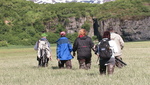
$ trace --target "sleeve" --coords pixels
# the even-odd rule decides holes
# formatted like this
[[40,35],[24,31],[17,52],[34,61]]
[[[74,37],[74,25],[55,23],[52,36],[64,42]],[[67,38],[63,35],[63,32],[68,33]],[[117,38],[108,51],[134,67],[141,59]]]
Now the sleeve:
[[119,40],[121,49],[123,49],[124,45],[124,42],[121,36],[120,35]]
[[91,38],[90,39],[90,45],[93,50],[94,44]]
[[34,50],[38,50],[38,42],[36,42],[36,44],[34,46]]
[[56,51],[57,55],[56,53],[58,59],[61,57],[59,56],[60,54],[60,48],[59,44],[60,45],[58,40],[57,45]]
[[75,52],[77,50],[78,46],[77,39],[74,41],[73,48],[73,52]]
[[98,44],[94,46],[94,53],[97,54],[98,52]]
[[68,45],[69,51],[72,52],[73,50],[71,43],[69,41]]

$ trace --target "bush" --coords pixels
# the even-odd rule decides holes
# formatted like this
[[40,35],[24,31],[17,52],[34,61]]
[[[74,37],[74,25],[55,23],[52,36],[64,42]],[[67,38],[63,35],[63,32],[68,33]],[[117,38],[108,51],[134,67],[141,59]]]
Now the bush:
[[93,41],[97,40],[97,36],[93,36],[92,39]]
[[55,42],[59,39],[60,35],[57,33],[55,33],[49,32],[47,38],[50,43],[57,43]]
[[0,47],[7,46],[8,46],[8,45],[7,41],[0,41]]
[[70,41],[72,44],[74,42],[78,35],[78,33],[73,33],[75,34],[67,34],[66,36]]
[[90,30],[90,23],[85,22],[82,26],[81,28],[82,28],[88,31]]

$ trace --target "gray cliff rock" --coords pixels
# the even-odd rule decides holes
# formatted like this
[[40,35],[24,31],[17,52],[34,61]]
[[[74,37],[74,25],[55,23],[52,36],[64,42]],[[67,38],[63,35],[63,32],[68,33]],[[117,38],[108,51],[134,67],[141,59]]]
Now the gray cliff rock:
[[137,19],[130,19],[126,20],[116,19],[110,19],[103,21],[99,21],[98,23],[99,25],[98,29],[100,33],[101,34],[109,28],[110,26],[114,28],[115,32],[116,32],[121,35],[124,39],[126,41],[133,41],[146,40],[150,40],[150,17],[143,17],[145,18]]
[[68,22],[67,23],[65,22],[59,22],[59,20],[57,19],[46,24],[45,24],[47,28],[47,31],[53,31],[57,28],[51,28],[54,26],[58,24],[58,23],[62,23],[60,24],[64,25],[65,29],[66,29],[67,33],[74,34],[72,33],[78,32],[78,31],[82,26],[85,22],[91,23],[90,24],[90,29],[88,33],[89,36],[91,37],[95,35],[97,36],[99,40],[100,40],[103,34],[103,32],[107,30],[110,26],[114,28],[115,32],[121,35],[125,41],[135,41],[146,40],[150,40],[150,17],[143,17],[136,19],[138,18],[126,19],[113,18],[101,21],[96,20],[98,19],[94,19],[91,17],[82,17],[78,18],[72,17],[70,18],[68,18]]

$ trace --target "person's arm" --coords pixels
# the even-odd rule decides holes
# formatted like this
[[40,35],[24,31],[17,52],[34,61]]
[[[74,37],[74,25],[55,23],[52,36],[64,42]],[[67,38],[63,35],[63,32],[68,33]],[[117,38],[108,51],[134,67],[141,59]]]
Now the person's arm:
[[75,52],[77,49],[78,48],[77,39],[74,41],[73,48],[73,56],[77,55],[75,53]]
[[34,50],[38,50],[38,42],[36,42],[36,44],[34,46]]
[[121,36],[120,35],[119,40],[121,48],[122,50],[124,47],[124,42]]
[[74,51],[73,50],[73,48],[71,43],[68,39],[68,47],[70,52]]
[[98,45],[95,45],[94,48],[94,52],[97,56],[98,52]]
[[90,47],[94,52],[94,44],[91,38],[90,39]]
[[58,61],[60,57],[60,55],[59,57],[60,53],[60,45],[58,40],[57,45],[56,51],[57,59]]

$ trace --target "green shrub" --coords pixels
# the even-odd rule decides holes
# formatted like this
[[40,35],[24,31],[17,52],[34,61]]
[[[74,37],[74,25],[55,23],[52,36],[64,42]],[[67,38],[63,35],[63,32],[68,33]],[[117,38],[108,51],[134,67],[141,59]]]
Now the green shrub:
[[0,41],[0,47],[8,46],[8,45],[7,41]]
[[[40,35],[41,31],[46,30],[48,32],[48,40],[52,43],[56,43],[56,40],[60,37],[59,35],[60,31],[66,31],[65,27],[70,25],[68,24],[71,23],[68,18],[75,17],[76,21],[80,22],[80,18],[84,17],[87,18],[96,18],[100,21],[109,19],[110,18],[115,18],[128,19],[134,17],[138,18],[138,16],[150,16],[150,6],[149,4],[150,0],[117,0],[112,2],[108,2],[103,4],[99,4],[79,3],[74,3],[76,2],[71,3],[67,3],[47,4],[36,4],[32,2],[24,0],[1,0],[0,3],[0,31],[0,41],[5,41],[12,45],[26,45],[35,44],[36,41],[41,37]],[[84,21],[86,22],[82,25],[82,28],[86,29],[88,32],[92,26],[92,22],[88,21]],[[67,35],[71,42],[74,42],[75,38],[77,37],[76,34],[69,34]],[[8,21],[8,23],[6,22],[4,21]],[[53,33],[50,32],[55,32]]]
[[75,34],[67,34],[66,36],[70,41],[72,44],[74,42],[78,35],[78,33],[73,33]]
[[85,22],[82,26],[81,28],[86,29],[88,32],[90,29],[90,23]]
[[97,36],[93,36],[92,39],[93,41],[97,40]]
[[56,43],[56,42],[59,38],[60,37],[59,33],[55,33],[49,32],[47,38],[47,40],[51,43]]

